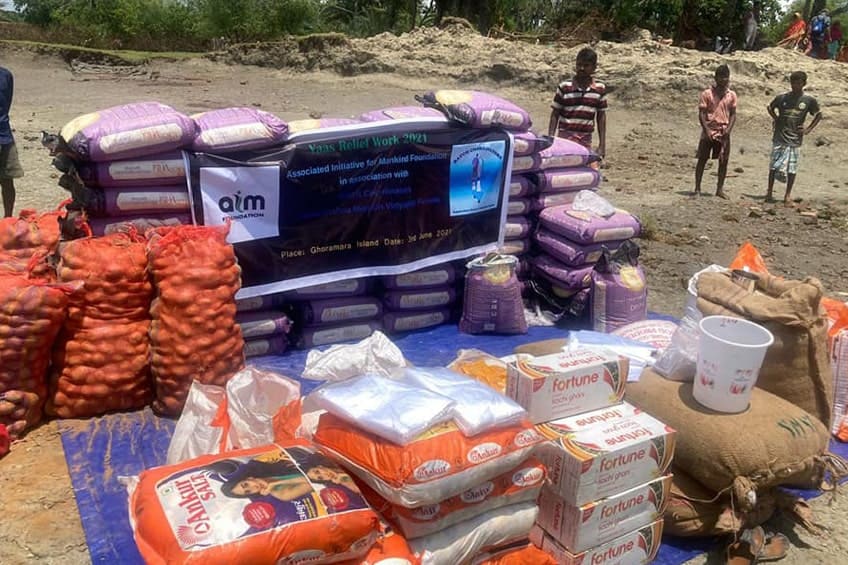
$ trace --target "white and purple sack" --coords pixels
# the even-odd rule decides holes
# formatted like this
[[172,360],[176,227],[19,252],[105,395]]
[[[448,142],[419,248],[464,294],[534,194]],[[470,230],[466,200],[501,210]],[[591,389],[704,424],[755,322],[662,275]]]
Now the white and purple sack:
[[456,300],[456,291],[451,287],[444,287],[419,290],[395,290],[387,291],[384,296],[384,303],[387,309],[394,310],[430,310],[451,305]]
[[528,155],[524,156],[514,157],[512,163],[512,174],[529,173],[539,170],[541,160],[538,153]]
[[358,124],[360,121],[355,119],[339,118],[321,118],[317,119],[304,119],[287,122],[289,135],[302,132],[348,125]]
[[192,117],[197,124],[197,133],[190,147],[195,151],[202,152],[233,151],[266,148],[280,143],[285,140],[288,133],[288,125],[275,115],[259,109],[244,107],[230,107],[197,114]]
[[60,135],[70,151],[82,161],[116,161],[157,154],[188,146],[194,138],[197,126],[191,118],[166,105],[155,102],[140,102],[112,107],[75,118],[62,127]]
[[245,357],[255,357],[267,355],[279,355],[283,353],[287,350],[288,344],[286,337],[279,335],[260,338],[246,339],[244,343],[244,353]]
[[269,310],[283,306],[285,303],[284,296],[280,294],[270,294],[268,295],[239,299],[236,300],[237,312],[252,312],[262,310]]
[[238,312],[236,316],[236,321],[241,327],[242,334],[245,339],[256,338],[289,333],[292,328],[292,322],[284,312],[274,311],[252,311],[250,312]]
[[136,218],[146,216],[150,214],[160,215],[165,214],[187,214],[190,210],[190,202],[187,187],[173,186],[162,187],[102,188],[85,188],[84,205],[90,216],[101,216],[114,217],[131,216]]
[[611,216],[607,218],[594,215],[588,212],[572,210],[571,204],[543,209],[539,215],[540,225],[544,228],[563,236],[576,243],[587,244],[614,241],[622,241],[639,236],[641,228],[638,219],[626,211],[618,210]]
[[76,171],[83,183],[91,187],[140,187],[153,185],[157,186],[186,185],[186,172],[182,154],[179,150],[165,153],[125,160],[96,162],[81,162],[76,164]]
[[601,176],[599,172],[589,167],[575,167],[571,168],[551,169],[538,172],[536,175],[536,183],[541,193],[577,191],[596,188],[600,184]]
[[368,284],[366,279],[362,278],[350,279],[300,288],[288,292],[287,297],[291,300],[305,300],[322,299],[343,297],[360,296],[364,295],[368,289]]
[[592,281],[593,265],[585,265],[581,267],[571,267],[557,261],[544,253],[531,259],[534,274],[563,290],[577,290],[590,287]]
[[525,198],[509,198],[507,205],[507,214],[512,215],[523,216],[529,214],[532,210],[532,204],[530,200]]
[[451,119],[475,128],[501,127],[514,130],[528,130],[532,125],[532,121],[528,112],[515,104],[497,96],[479,91],[465,90],[440,90],[427,93],[422,96],[415,96],[417,100],[425,106],[438,109]]
[[556,137],[550,146],[539,153],[540,164],[539,167],[543,170],[586,166],[590,159],[590,151],[585,147],[575,142],[561,138]]
[[455,280],[456,274],[456,270],[450,263],[399,275],[388,276],[382,277],[383,286],[388,289],[417,289],[437,287],[452,284]]
[[549,208],[573,203],[580,191],[567,191],[569,192],[543,193],[531,197],[531,206],[533,210],[537,212]]
[[101,236],[119,232],[127,232],[131,225],[138,233],[144,233],[147,229],[159,227],[193,224],[189,213],[165,213],[163,214],[151,214],[133,215],[122,217],[89,217],[87,221],[94,236]]
[[491,254],[469,262],[466,280],[462,315],[459,325],[460,331],[472,334],[490,333],[509,334],[523,334],[527,332],[527,324],[524,314],[524,306],[522,296],[522,286],[516,275],[517,259],[514,257]]
[[308,301],[299,305],[304,326],[311,326],[333,324],[363,320],[369,320],[379,318],[383,311],[381,303],[378,299],[367,296],[357,297],[334,298]]
[[499,253],[506,255],[521,255],[530,251],[530,241],[529,236],[521,239],[508,239],[503,242],[499,249]]
[[385,312],[382,319],[383,328],[386,332],[391,333],[411,331],[432,327],[448,323],[451,319],[451,315],[449,309],[439,309],[431,311],[407,311]]
[[592,275],[591,312],[592,327],[595,331],[609,333],[626,325],[647,319],[647,298],[648,288],[644,272],[638,262],[639,248],[633,241],[626,241],[616,252],[603,254]]
[[513,174],[510,179],[509,190],[509,198],[515,198],[524,197],[536,192],[536,186],[534,180],[525,175],[519,174]]
[[531,226],[529,221],[523,216],[507,216],[505,225],[504,236],[506,240],[517,239],[521,239],[525,238],[530,234]]
[[364,339],[382,328],[381,323],[373,321],[350,322],[336,325],[305,328],[299,338],[297,344],[299,348],[304,349],[350,341],[356,341]]
[[369,122],[386,121],[399,119],[427,117],[446,119],[445,115],[439,110],[435,108],[418,106],[399,106],[375,110],[363,113],[359,117],[360,122]]
[[533,236],[540,249],[553,258],[571,267],[583,266],[596,263],[600,258],[605,247],[613,251],[618,247],[619,242],[584,244],[575,243],[564,237],[543,228],[538,230]]
[[547,136],[541,136],[531,131],[526,131],[522,132],[513,132],[513,153],[514,157],[519,157],[537,153],[551,146],[553,142],[554,138]]

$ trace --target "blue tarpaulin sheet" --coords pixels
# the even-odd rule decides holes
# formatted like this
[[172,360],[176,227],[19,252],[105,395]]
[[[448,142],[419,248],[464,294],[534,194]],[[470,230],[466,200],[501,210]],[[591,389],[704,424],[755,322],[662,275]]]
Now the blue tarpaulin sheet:
[[[136,475],[144,469],[164,464],[175,421],[158,417],[148,408],[137,412],[114,414],[87,420],[64,420],[59,423],[63,445],[92,563],[132,565],[143,563],[136,547],[128,517],[127,494],[118,477]],[[517,345],[540,340],[567,337],[567,332],[561,329],[546,327],[532,327],[528,334],[519,336],[473,336],[460,333],[456,326],[448,325],[392,338],[413,364],[429,366],[445,365],[454,359],[458,350],[476,348],[497,356],[509,355]],[[656,562],[663,565],[678,565],[709,550],[716,542],[708,539],[677,539],[665,537]],[[294,379],[301,374],[306,360],[307,351],[293,351],[284,355],[255,358],[250,363],[267,368],[272,368]],[[848,457],[848,445],[833,442],[832,451]],[[312,390],[318,383],[302,380],[303,395]],[[807,498],[818,495],[818,491],[801,491],[801,495]]]

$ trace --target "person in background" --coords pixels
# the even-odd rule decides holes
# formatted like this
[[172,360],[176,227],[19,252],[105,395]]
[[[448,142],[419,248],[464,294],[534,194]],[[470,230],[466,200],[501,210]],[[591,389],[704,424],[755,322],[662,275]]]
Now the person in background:
[[[808,135],[821,121],[822,115],[817,99],[804,93],[807,77],[803,71],[795,71],[790,76],[791,91],[777,96],[768,106],[768,111],[773,120],[773,146],[771,154],[766,201],[773,201],[773,189],[776,173],[786,167],[787,173],[786,189],[783,201],[785,206],[791,206],[790,196],[796,178],[800,149],[804,136]],[[808,115],[813,115],[812,121],[806,128],[804,123]]]
[[799,12],[795,12],[793,15],[793,21],[787,29],[782,40],[776,45],[792,49],[798,49],[806,35],[807,31],[806,23]]
[[810,39],[812,44],[811,56],[818,58],[826,58],[827,54],[827,44],[829,41],[830,34],[831,20],[827,9],[824,9],[810,21],[809,30]]
[[577,53],[574,76],[570,79],[561,82],[558,86],[551,106],[552,110],[548,130],[549,135],[564,138],[578,143],[591,150],[594,130],[597,124],[598,142],[596,152],[602,159],[605,155],[607,98],[605,85],[594,80],[593,76],[596,70],[598,58],[596,52],[590,48],[583,48]]
[[834,21],[831,27],[830,34],[830,41],[828,45],[828,55],[831,60],[836,60],[838,54],[840,50],[841,44],[843,37],[841,29],[841,25],[839,21]]
[[14,183],[14,179],[22,177],[24,173],[20,163],[10,124],[9,115],[14,90],[13,75],[8,69],[0,66],[0,190],[2,197],[5,217],[11,217],[13,213],[16,194]]
[[700,196],[702,179],[707,160],[711,158],[718,160],[718,164],[716,196],[727,199],[724,188],[730,152],[730,135],[736,121],[737,94],[729,88],[730,76],[729,66],[722,64],[715,71],[715,84],[701,93],[699,103],[699,120],[701,127],[701,137],[698,145],[694,196]]
[[755,4],[753,8],[749,9],[746,13],[744,19],[745,43],[745,50],[753,50],[756,42],[758,27],[757,15],[756,13],[758,6]]

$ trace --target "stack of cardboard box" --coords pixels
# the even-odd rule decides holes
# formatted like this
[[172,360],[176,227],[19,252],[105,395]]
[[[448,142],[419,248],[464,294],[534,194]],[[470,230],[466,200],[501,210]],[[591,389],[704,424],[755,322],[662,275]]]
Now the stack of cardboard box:
[[579,350],[537,357],[520,358],[508,366],[507,394],[527,409],[538,430],[550,440],[540,448],[539,457],[548,470],[549,482],[540,494],[538,520],[531,534],[531,541],[563,564],[595,563],[640,564],[652,561],[659,548],[665,509],[671,484],[670,468],[675,442],[674,430],[633,406],[622,401],[628,372],[628,361],[614,354],[589,350]]

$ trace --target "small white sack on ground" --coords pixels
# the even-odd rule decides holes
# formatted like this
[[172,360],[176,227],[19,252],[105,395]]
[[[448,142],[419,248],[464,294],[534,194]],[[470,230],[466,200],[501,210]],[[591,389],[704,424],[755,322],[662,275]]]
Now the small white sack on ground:
[[223,387],[212,385],[205,385],[194,381],[191,386],[181,415],[176,425],[169,447],[166,459],[166,464],[171,465],[203,455],[219,453],[222,440],[226,431],[225,427],[212,425],[221,404],[225,399],[227,393]]
[[273,419],[280,409],[300,398],[300,384],[295,381],[277,373],[249,366],[235,374],[227,383],[227,411],[230,424],[230,442],[235,448],[242,449],[267,445],[275,441]]
[[336,382],[366,374],[372,374],[389,377],[393,370],[407,366],[407,362],[399,348],[382,332],[376,331],[369,337],[355,344],[335,345],[323,351],[312,350],[308,353],[303,378],[314,380]]

